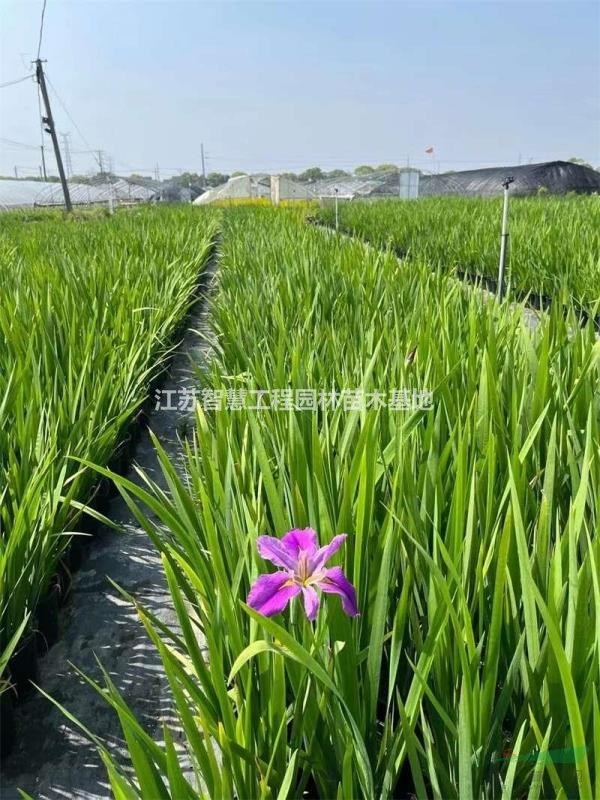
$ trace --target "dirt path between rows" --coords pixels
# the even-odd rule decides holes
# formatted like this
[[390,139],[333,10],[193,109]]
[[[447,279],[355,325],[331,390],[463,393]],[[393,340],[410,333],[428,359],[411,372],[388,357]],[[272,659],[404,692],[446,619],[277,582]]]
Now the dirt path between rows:
[[[165,624],[176,628],[176,620],[157,552],[120,497],[111,500],[106,515],[123,527],[123,534],[104,527],[92,541],[88,558],[74,577],[72,602],[61,613],[61,638],[40,662],[40,685],[107,743],[117,757],[125,754],[117,716],[94,690],[78,678],[69,662],[102,683],[96,657],[100,660],[133,711],[154,738],[160,738],[161,723],[170,719],[170,695],[158,656],[133,609],[109,583],[107,575],[133,595]],[[63,798],[112,798],[103,764],[95,749],[49,700],[36,693],[16,710],[18,741],[13,753],[3,761],[0,794],[3,800],[18,800],[18,787],[40,800]],[[174,390],[173,403],[176,407],[184,389],[197,386],[196,370],[204,365],[211,345],[196,332],[205,332],[208,303],[214,281],[217,259],[216,252],[207,264],[199,282],[198,299],[189,316],[185,336],[177,350],[163,388]],[[173,461],[182,466],[179,436],[192,414],[189,408],[151,411],[149,425]],[[147,429],[143,432],[133,462],[160,484],[164,486]],[[128,477],[140,482],[132,470]]]

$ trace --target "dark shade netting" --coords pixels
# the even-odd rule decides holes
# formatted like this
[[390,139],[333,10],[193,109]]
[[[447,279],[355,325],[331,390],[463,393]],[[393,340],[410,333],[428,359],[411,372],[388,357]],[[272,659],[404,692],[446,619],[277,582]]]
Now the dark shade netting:
[[420,196],[450,195],[475,196],[493,196],[502,193],[502,181],[509,176],[515,179],[511,187],[511,195],[528,196],[546,192],[556,195],[565,194],[569,192],[586,193],[600,192],[600,172],[582,165],[563,161],[550,162],[507,167],[497,167],[433,175],[421,175],[419,192]]

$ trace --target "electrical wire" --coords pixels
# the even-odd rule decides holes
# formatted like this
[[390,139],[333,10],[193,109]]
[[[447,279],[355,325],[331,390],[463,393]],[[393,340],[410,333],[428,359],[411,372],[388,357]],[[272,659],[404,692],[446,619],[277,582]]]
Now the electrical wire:
[[43,35],[44,21],[45,16],[46,4],[47,0],[43,0],[43,5],[42,9],[40,25],[39,38],[37,53],[37,58],[39,61],[40,55]]
[[34,77],[32,72],[30,74],[18,79],[6,82],[0,84],[0,88],[3,88],[21,83]]
[[14,140],[3,137],[0,137],[0,141],[4,144],[19,148],[34,150],[38,151],[39,146],[24,143]]
[[46,79],[52,90],[52,91],[66,115],[88,149],[88,152],[93,155],[94,159],[100,168],[102,167],[101,161],[83,134],[81,130],[69,112],[54,86],[47,72],[45,73]]

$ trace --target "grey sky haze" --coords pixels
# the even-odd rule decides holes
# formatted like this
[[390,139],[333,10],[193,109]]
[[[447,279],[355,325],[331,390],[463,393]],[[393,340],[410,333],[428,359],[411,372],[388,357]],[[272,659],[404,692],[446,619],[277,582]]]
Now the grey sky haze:
[[[108,153],[117,172],[152,171],[158,162],[162,176],[181,169],[200,170],[200,141],[205,141],[209,170],[299,170],[317,163],[325,168],[351,168],[363,163],[410,162],[426,168],[434,166],[424,148],[435,147],[435,167],[442,169],[578,156],[600,166],[600,4],[596,2],[316,2],[144,2],[48,0],[42,50],[53,86],[89,144]],[[23,176],[38,170],[40,136],[36,84],[26,82],[0,89],[0,173],[10,174],[16,164]],[[25,75],[36,52],[42,0],[0,1],[0,84]],[[74,171],[91,171],[94,159],[56,97],[52,96],[58,130],[71,133]]]

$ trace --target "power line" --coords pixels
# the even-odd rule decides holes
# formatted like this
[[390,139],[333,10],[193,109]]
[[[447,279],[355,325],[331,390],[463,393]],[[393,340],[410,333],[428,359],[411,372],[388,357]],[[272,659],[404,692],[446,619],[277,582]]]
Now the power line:
[[14,140],[2,137],[0,137],[0,140],[3,144],[21,148],[34,150],[38,150],[38,146],[24,143]]
[[[302,166],[306,164],[335,163],[350,167],[357,163],[357,159],[351,159],[339,157],[333,157],[315,156],[309,161],[305,158],[267,158],[263,163],[293,166]],[[501,166],[506,164],[506,159],[499,161],[484,159],[456,159],[452,158],[442,159],[436,159],[436,163],[445,164],[468,164],[481,165],[482,163]],[[205,153],[206,160],[214,162],[225,162],[238,164],[243,160],[251,160],[238,157],[224,156]],[[387,159],[363,159],[361,163],[367,164],[388,163],[397,162],[401,164],[405,162],[407,156]],[[411,163],[431,163],[431,159],[420,157],[415,158],[411,157]]]
[[42,42],[44,24],[44,20],[47,0],[43,0],[43,4],[41,16],[40,26],[38,47],[37,54],[37,58],[39,61]]
[[[39,36],[37,54],[38,70],[37,74],[38,80],[37,90],[38,106],[40,122],[40,146],[43,176],[47,180],[47,174],[45,153],[44,124],[42,112],[42,101],[40,89],[39,73],[41,48],[42,44],[44,27],[46,6],[47,0],[43,0],[42,10],[41,14]],[[67,196],[67,210],[69,210],[70,200]]]
[[88,149],[88,152],[92,154],[98,165],[100,168],[102,166],[96,155],[96,153],[91,146],[83,134],[81,130],[69,112],[54,86],[48,74],[46,72],[46,79],[64,112]]
[[15,85],[30,79],[33,78],[33,73],[32,73],[18,79],[6,82],[0,84],[0,88],[4,88],[10,86]]
[[[127,163],[117,159],[115,163],[127,169],[139,172],[149,172],[156,173],[156,165],[153,167],[141,167],[137,166],[135,167]],[[195,172],[197,168],[182,168],[184,167],[171,168],[160,165],[160,172],[167,172],[179,173],[186,172]]]

